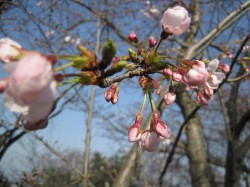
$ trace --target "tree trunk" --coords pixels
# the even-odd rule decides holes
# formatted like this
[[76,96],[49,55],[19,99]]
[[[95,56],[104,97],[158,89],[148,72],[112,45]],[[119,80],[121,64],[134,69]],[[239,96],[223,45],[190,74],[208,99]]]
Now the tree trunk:
[[[192,183],[194,187],[209,187],[210,185],[210,178],[211,174],[208,163],[207,162],[207,153],[205,148],[201,122],[199,117],[197,113],[192,119],[188,122],[186,131],[187,137],[187,155],[189,159],[190,163],[190,174],[191,172]],[[194,108],[192,104],[192,100],[188,93],[185,91],[185,87],[180,85],[178,85],[182,88],[177,90],[177,101],[181,108],[185,118],[191,113]]]

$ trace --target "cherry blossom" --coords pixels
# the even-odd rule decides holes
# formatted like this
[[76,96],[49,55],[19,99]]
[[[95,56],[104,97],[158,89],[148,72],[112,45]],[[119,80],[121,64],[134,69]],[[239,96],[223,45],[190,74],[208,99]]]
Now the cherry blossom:
[[169,8],[165,11],[163,16],[161,22],[163,29],[166,33],[177,35],[179,35],[186,31],[189,27],[191,20],[186,9],[180,6],[176,6],[172,8]]
[[6,64],[7,63],[14,61],[18,60],[17,59],[21,54],[21,49],[22,49],[21,45],[14,41],[8,38],[3,38],[1,39],[0,40],[0,61],[1,61]]
[[24,57],[13,66],[10,68],[10,64],[6,64],[5,68],[9,70],[10,73],[8,86],[4,93],[5,104],[11,111],[16,112],[21,112],[24,118],[28,123],[32,123],[34,124],[39,121],[47,118],[53,106],[53,100],[56,93],[57,86],[53,76],[52,66],[50,61],[44,56],[40,54],[33,54]]
[[213,89],[217,89],[219,85],[223,80],[225,78],[225,74],[222,72],[216,72],[216,71],[219,66],[219,60],[217,59],[215,59],[211,61],[210,62],[208,65],[207,69],[209,73],[208,78],[206,82],[206,84],[209,88]]
[[167,92],[164,97],[164,100],[166,105],[170,105],[171,103],[175,102],[176,98],[176,94],[173,92]]
[[142,135],[139,142],[139,146],[144,150],[148,151],[149,152],[157,151],[159,148],[160,140],[156,133],[155,132],[145,131]]
[[190,86],[203,86],[207,80],[208,76],[208,71],[206,70],[204,62],[200,61],[195,61],[194,64],[191,69],[187,70],[189,71],[183,75],[183,81],[189,85]]

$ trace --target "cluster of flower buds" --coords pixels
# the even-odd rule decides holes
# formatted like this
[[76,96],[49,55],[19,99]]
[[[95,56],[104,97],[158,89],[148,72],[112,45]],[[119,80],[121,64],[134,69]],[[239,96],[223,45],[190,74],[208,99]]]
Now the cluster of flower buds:
[[153,118],[152,122],[151,127],[149,130],[141,131],[140,126],[141,128],[142,120],[142,114],[143,113],[139,112],[136,117],[135,122],[129,129],[128,134],[128,140],[130,143],[139,141],[139,144],[142,149],[147,151],[150,152],[155,151],[159,149],[160,139],[161,138],[165,139],[169,139],[169,130],[166,124],[161,120],[159,111],[154,110],[152,116],[153,114]]
[[107,102],[110,102],[111,100],[112,104],[116,104],[118,102],[119,96],[118,97],[119,91],[119,84],[117,83],[113,83],[107,91],[106,89],[104,96],[105,94],[105,98]]
[[0,59],[4,64],[4,68],[9,74],[9,76],[0,81],[0,91],[4,93],[4,104],[8,107],[10,111],[23,113],[22,114],[25,120],[24,128],[28,130],[35,130],[43,128],[47,126],[47,118],[51,111],[53,107],[53,101],[57,91],[57,84],[54,79],[53,70],[53,65],[55,64],[56,58],[53,56],[47,56],[38,52],[28,51],[22,48],[20,44],[7,38],[2,38],[4,39],[0,39]]

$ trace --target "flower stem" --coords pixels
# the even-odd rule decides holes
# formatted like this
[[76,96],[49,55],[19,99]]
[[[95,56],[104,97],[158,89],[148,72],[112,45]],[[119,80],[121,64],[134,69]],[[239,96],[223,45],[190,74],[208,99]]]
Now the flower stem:
[[155,47],[155,53],[157,51],[160,45],[163,40],[162,37],[157,45],[156,49]]
[[70,62],[70,63],[63,65],[57,68],[55,68],[55,71],[59,71],[64,69],[73,65],[73,62]]
[[148,92],[150,103],[152,111],[155,111],[155,107],[154,102],[152,97],[152,93],[150,92]]
[[142,93],[144,94],[144,97],[143,102],[141,107],[140,112],[143,113],[145,107],[146,99],[146,92]]

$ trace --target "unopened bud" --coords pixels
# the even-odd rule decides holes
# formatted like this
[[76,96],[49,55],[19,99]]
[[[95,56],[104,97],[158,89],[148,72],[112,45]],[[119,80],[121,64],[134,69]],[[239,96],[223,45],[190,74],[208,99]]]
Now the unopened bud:
[[198,91],[197,94],[197,102],[202,105],[207,105],[209,101],[209,99],[202,93]]
[[132,42],[138,43],[139,40],[138,39],[137,35],[133,33],[130,33],[128,37],[128,39]]
[[168,68],[166,68],[163,70],[163,74],[166,76],[170,76],[174,73]]
[[230,66],[227,64],[219,64],[219,68],[225,73],[228,73],[230,70]]
[[100,63],[100,70],[102,70],[106,68],[107,66],[111,64],[112,60],[115,56],[116,52],[116,46],[113,41],[114,40],[109,40],[103,45],[102,54],[102,59]]
[[152,48],[157,44],[157,40],[156,42],[155,38],[152,37],[149,41],[149,47]]
[[164,97],[165,104],[168,105],[173,104],[171,103],[175,102],[176,98],[176,94],[173,92],[167,92]]
[[182,75],[180,73],[176,72],[175,72],[172,74],[173,80],[174,81],[178,82],[182,80]]

